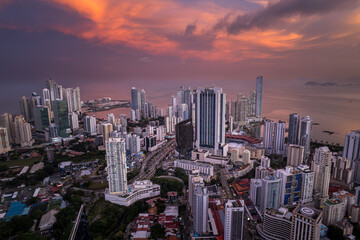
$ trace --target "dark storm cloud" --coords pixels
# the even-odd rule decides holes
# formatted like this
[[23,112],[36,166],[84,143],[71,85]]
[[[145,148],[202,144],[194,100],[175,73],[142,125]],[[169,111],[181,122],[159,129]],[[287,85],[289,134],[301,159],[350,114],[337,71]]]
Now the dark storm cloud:
[[213,48],[213,44],[216,36],[214,33],[210,32],[195,34],[195,32],[197,28],[196,23],[192,23],[194,24],[188,24],[185,29],[184,33],[181,33],[176,35],[172,34],[168,36],[169,39],[177,42],[178,43],[180,48],[184,50],[200,50],[198,51],[206,50],[210,50]]
[[215,30],[225,28],[229,34],[237,34],[243,31],[255,28],[260,29],[265,29],[285,18],[295,16],[307,16],[326,13],[337,10],[348,9],[354,8],[359,6],[359,0],[280,0],[279,2],[272,4],[271,3],[266,7],[256,12],[237,16],[234,21],[228,21],[229,16],[226,16],[217,23],[214,28]]
[[0,28],[20,29],[27,31],[41,31],[49,29],[55,29],[65,31],[68,29],[85,29],[90,28],[95,25],[90,19],[84,18],[76,12],[62,9],[56,5],[42,1],[36,0],[29,1],[21,0],[15,0],[14,2],[2,9],[0,9]]

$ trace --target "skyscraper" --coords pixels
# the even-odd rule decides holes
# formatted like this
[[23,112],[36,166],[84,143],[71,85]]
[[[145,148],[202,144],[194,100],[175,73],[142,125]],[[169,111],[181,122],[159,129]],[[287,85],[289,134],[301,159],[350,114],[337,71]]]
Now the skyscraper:
[[296,169],[292,167],[288,166],[284,168],[286,169],[279,169],[276,173],[277,177],[281,179],[281,205],[290,207],[294,206],[300,202],[301,192],[302,182],[303,184],[302,176],[301,172]]
[[21,113],[24,117],[26,122],[33,122],[33,109],[35,106],[35,101],[34,103],[33,99],[23,96],[20,101],[20,107]]
[[191,151],[193,148],[193,132],[192,119],[190,118],[175,125],[176,135],[175,133],[177,147],[176,148],[180,155],[184,156],[188,156]]
[[176,115],[177,110],[176,97],[172,96],[171,96],[171,103],[172,107],[174,116]]
[[279,121],[275,123],[274,128],[274,133],[273,148],[273,152],[277,154],[282,154],[284,153],[285,139],[285,132],[286,126],[285,122],[279,120]]
[[14,127],[16,139],[16,144],[20,144],[22,146],[20,147],[25,147],[32,146],[32,145],[34,142],[31,131],[31,125],[24,120],[23,116],[16,116],[14,120]]
[[261,117],[262,115],[262,110],[263,88],[263,78],[262,76],[258,76],[256,79],[256,115],[257,117]]
[[123,138],[110,138],[106,143],[106,156],[108,176],[109,189],[109,193],[117,195],[123,195],[128,192],[127,185],[127,172],[126,157],[125,142]]
[[57,84],[54,80],[50,79],[49,78],[46,82],[46,87],[49,91],[50,95],[50,101],[54,101],[58,99],[62,100],[63,98],[63,93],[62,86]]
[[52,108],[54,113],[54,117],[55,123],[58,127],[59,129],[59,136],[62,137],[69,137],[70,129],[68,117],[69,111],[68,113],[68,108],[67,101],[65,100],[58,100],[52,102],[53,107]]
[[313,201],[313,196],[314,176],[314,172],[310,170],[310,167],[306,165],[301,165],[296,168],[301,172],[302,176],[301,196],[300,202],[301,200],[301,203],[309,203]]
[[287,165],[290,166],[296,167],[303,163],[304,155],[304,147],[302,146],[291,144],[288,146],[287,161]]
[[101,125],[101,127],[103,138],[103,145],[106,146],[106,142],[109,140],[110,136],[110,134],[113,130],[113,125],[110,123],[105,123]]
[[260,211],[263,212],[267,209],[270,208],[278,209],[280,207],[281,201],[281,179],[273,176],[267,176],[269,177],[262,178],[261,196]]
[[46,128],[48,128],[50,124],[50,112],[48,106],[37,106],[33,109],[34,115],[35,130],[38,132],[44,132]]
[[11,148],[7,132],[7,129],[3,127],[0,127],[0,154],[3,154],[8,152],[11,151]]
[[182,121],[187,120],[189,117],[188,118],[189,114],[188,105],[184,103],[180,104],[178,106],[178,117],[181,118]]
[[225,114],[226,94],[222,92],[221,88],[210,87],[212,88],[199,88],[197,92],[196,101],[196,147],[199,149],[206,149],[210,150],[213,154],[218,155],[224,155],[223,148],[225,141]]
[[273,147],[273,136],[274,122],[270,120],[266,120],[264,123],[264,134],[263,143],[265,148],[269,150],[270,148],[270,151]]
[[225,214],[224,235],[224,240],[242,240],[243,238],[243,229],[244,211],[245,211],[244,207],[245,205],[244,200],[228,200],[228,201],[225,205]]
[[312,168],[315,173],[314,188],[315,193],[319,193],[321,197],[322,201],[330,196],[328,195],[330,180],[331,169],[332,159],[332,154],[329,149],[328,147],[320,147],[315,150],[315,152],[313,164]]
[[131,99],[132,109],[135,110],[140,109],[141,106],[140,105],[141,102],[138,90],[134,87],[132,87],[131,92]]
[[328,226],[331,225],[335,225],[335,224],[343,219],[345,215],[346,209],[346,203],[338,199],[329,199],[325,201],[323,205],[323,223]]
[[354,130],[349,133],[346,134],[345,140],[343,153],[343,157],[348,158],[346,159],[354,160],[360,158],[360,129],[358,130]]
[[79,129],[79,125],[78,114],[75,112],[71,112],[73,113],[69,113],[69,124],[71,129],[74,130]]
[[80,92],[80,88],[78,87],[74,88],[69,88],[63,89],[63,98],[67,101],[68,105],[68,109],[69,113],[76,112],[78,113],[81,112],[81,107]]
[[142,89],[140,93],[140,105],[142,106],[140,106],[142,113],[143,115],[144,113],[144,107],[146,100],[146,93],[144,89]]
[[299,145],[302,146],[304,146],[304,161],[306,161],[310,153],[310,144],[311,138],[312,124],[313,122],[309,116],[306,116],[301,119],[300,126]]
[[204,179],[200,176],[199,175],[199,170],[194,170],[190,172],[189,177],[189,203],[191,211],[192,214],[193,212],[193,208],[194,200],[193,202],[195,192],[194,192],[197,187],[203,187],[205,186]]
[[7,129],[7,133],[9,144],[14,143],[15,139],[13,127],[13,116],[9,113],[5,113],[1,115],[0,116],[0,127],[3,127]]
[[322,216],[322,211],[306,205],[299,204],[293,212],[292,220],[291,235],[291,240],[320,240],[320,233],[322,222],[323,214]]
[[95,135],[97,134],[96,123],[96,118],[93,116],[85,116],[83,120],[84,126],[84,132],[91,135]]
[[297,113],[293,113],[289,115],[289,125],[288,136],[288,140],[289,144],[298,144],[299,125],[300,121],[300,117]]
[[201,235],[207,232],[208,216],[208,211],[209,195],[206,187],[196,187],[195,189],[193,201],[193,223],[194,231],[199,235]]

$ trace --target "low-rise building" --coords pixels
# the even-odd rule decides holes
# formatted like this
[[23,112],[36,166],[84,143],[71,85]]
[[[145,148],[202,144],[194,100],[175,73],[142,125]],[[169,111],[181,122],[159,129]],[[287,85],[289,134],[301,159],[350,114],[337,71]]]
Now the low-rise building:
[[149,180],[145,180],[141,181],[136,181],[131,185],[128,186],[128,194],[124,195],[111,194],[110,192],[106,191],[105,196],[105,200],[112,202],[112,203],[124,206],[129,206],[139,200],[157,196],[160,195],[160,187],[158,184],[154,184]]

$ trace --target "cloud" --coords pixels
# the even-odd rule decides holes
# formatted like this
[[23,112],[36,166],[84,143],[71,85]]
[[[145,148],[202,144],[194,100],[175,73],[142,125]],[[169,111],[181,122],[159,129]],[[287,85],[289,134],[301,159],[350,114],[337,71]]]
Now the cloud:
[[237,16],[233,21],[227,21],[228,16],[222,19],[215,25],[214,29],[226,28],[229,34],[235,34],[252,29],[265,29],[270,27],[277,23],[281,20],[295,16],[309,16],[319,14],[325,14],[329,12],[345,9],[350,9],[359,6],[359,1],[355,0],[283,0],[277,2],[268,4],[265,8],[255,12]]
[[327,87],[356,87],[360,86],[360,84],[344,83],[328,82],[321,82],[313,81],[309,81],[304,84],[308,86]]

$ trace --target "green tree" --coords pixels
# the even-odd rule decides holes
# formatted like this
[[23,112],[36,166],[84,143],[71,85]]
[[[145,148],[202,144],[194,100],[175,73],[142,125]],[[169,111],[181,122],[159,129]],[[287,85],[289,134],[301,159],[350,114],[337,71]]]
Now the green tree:
[[164,238],[166,237],[165,232],[165,228],[161,226],[161,225],[157,223],[158,224],[156,224],[149,229],[151,230],[150,237],[152,239],[159,239]]
[[333,225],[329,225],[331,226],[328,226],[328,230],[327,237],[332,240],[343,240],[347,239],[343,236],[343,231],[339,228]]

